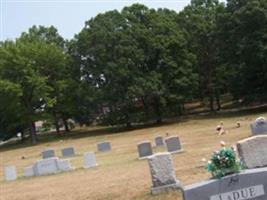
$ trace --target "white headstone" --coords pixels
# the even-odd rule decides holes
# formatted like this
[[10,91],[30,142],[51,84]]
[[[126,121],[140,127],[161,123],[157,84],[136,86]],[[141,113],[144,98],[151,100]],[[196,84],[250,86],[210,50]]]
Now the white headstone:
[[6,168],[5,166],[4,172],[5,176],[5,180],[8,181],[12,181],[17,179],[17,175],[16,168],[15,166],[7,166]]
[[69,171],[73,169],[71,166],[70,161],[71,160],[65,159],[62,159],[58,160],[58,166],[60,171]]
[[35,175],[35,174],[33,166],[29,166],[25,168],[24,169],[24,176],[27,177],[31,177]]
[[34,167],[36,171],[37,175],[43,175],[54,174],[60,172],[60,170],[58,164],[58,158],[56,157],[52,157],[54,158],[49,158],[37,161],[34,166]]
[[98,164],[96,162],[95,154],[92,152],[88,152],[84,154],[84,168],[89,168],[96,167]]

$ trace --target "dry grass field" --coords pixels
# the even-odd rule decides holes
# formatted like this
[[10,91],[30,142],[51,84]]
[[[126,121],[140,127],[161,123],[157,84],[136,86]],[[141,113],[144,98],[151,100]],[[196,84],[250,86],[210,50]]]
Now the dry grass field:
[[[166,132],[172,135],[178,135],[180,139],[185,152],[181,154],[174,154],[173,157],[176,175],[183,185],[191,184],[203,180],[208,179],[210,176],[203,167],[198,166],[202,158],[209,158],[212,152],[220,148],[220,140],[226,141],[227,147],[234,144],[239,140],[250,136],[250,129],[249,125],[254,119],[260,115],[266,116],[267,113],[252,113],[250,114],[244,114],[222,115],[190,118],[181,122],[146,128],[120,132],[111,134],[106,131],[95,131],[90,130],[90,133],[84,131],[75,131],[71,136],[59,138],[49,141],[43,141],[38,145],[34,146],[26,145],[13,146],[1,149],[0,155],[1,159],[0,168],[0,200],[111,200],[162,200],[182,200],[180,192],[176,192],[155,196],[150,195],[151,178],[147,162],[146,160],[138,161],[137,154],[136,144],[144,140],[150,140],[154,142],[154,137],[158,135],[165,136]],[[23,168],[31,164],[35,161],[40,158],[41,151],[49,147],[56,149],[59,156],[60,154],[60,149],[67,146],[74,146],[78,155],[71,160],[72,165],[77,169],[74,171],[48,176],[28,178],[22,178]],[[112,151],[105,153],[96,153],[97,161],[99,165],[96,169],[82,169],[83,163],[82,153],[96,150],[96,143],[107,139],[112,145]],[[19,179],[13,182],[3,182],[3,167],[6,165],[16,165],[19,175]],[[225,135],[220,136],[215,133],[215,127],[220,121],[224,122],[225,127],[229,132]],[[165,148],[153,148],[154,152],[158,152],[165,151]],[[241,121],[241,128],[234,128],[236,121]],[[26,159],[21,159],[23,155]]]

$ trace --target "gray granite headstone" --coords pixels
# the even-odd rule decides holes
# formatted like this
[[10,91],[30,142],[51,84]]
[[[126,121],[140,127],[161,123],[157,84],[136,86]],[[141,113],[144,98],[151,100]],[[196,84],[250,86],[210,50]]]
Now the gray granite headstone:
[[110,151],[111,150],[111,146],[110,142],[101,142],[103,143],[98,143],[97,146],[98,151],[101,152]]
[[54,174],[60,172],[60,170],[58,164],[58,160],[60,160],[56,157],[52,157],[54,158],[49,158],[37,161],[34,165],[34,169],[36,173],[36,175],[43,175]]
[[178,153],[183,151],[181,147],[181,146],[180,142],[179,137],[175,136],[171,137],[169,137],[165,139],[165,143],[167,147],[168,152],[173,153]]
[[248,138],[238,142],[237,145],[238,154],[239,154],[241,160],[247,168],[252,169],[250,168],[265,167],[267,166],[267,135],[259,135],[249,138]]
[[33,166],[29,166],[25,168],[24,169],[24,176],[26,177],[30,177],[35,176],[34,166],[33,168]]
[[84,154],[84,168],[92,168],[97,166],[98,164],[96,162],[95,154],[92,152],[88,152]]
[[64,157],[68,157],[75,156],[75,151],[73,147],[69,147],[61,149],[62,156]]
[[265,118],[264,117],[260,117],[256,119],[255,122],[250,125],[251,127],[252,134],[255,135],[267,134],[267,122]]
[[55,157],[55,150],[53,149],[48,149],[42,152],[42,157],[43,159]]
[[139,159],[142,159],[147,158],[147,157],[152,155],[153,154],[151,142],[149,141],[144,141],[140,143],[137,146],[138,151],[139,155]]
[[158,136],[155,138],[155,142],[156,146],[163,146],[164,144],[163,137],[162,136]]
[[17,175],[16,168],[15,166],[6,166],[4,170],[4,174],[6,182],[7,181],[12,181],[17,179]]
[[150,169],[152,180],[151,194],[157,194],[171,190],[176,190],[181,188],[180,182],[176,179],[175,172],[174,172],[172,159],[170,153],[158,153],[148,157],[148,161]]
[[258,169],[252,169],[246,170],[241,173],[228,176],[224,177],[220,179],[211,180],[202,182],[185,187],[183,192],[184,200],[267,200],[267,168],[260,168]]

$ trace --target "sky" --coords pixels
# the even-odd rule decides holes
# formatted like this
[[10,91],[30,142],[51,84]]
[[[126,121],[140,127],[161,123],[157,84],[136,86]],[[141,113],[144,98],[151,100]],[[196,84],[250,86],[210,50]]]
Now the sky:
[[119,10],[134,3],[141,3],[150,8],[166,8],[178,11],[182,10],[185,6],[189,4],[191,0],[0,0],[0,39],[3,40],[10,39],[12,40],[20,36],[21,33],[28,30],[33,25],[55,26],[63,37],[67,39],[73,38],[75,34],[79,33],[84,26],[85,21],[86,21],[100,13],[107,11],[116,9]]

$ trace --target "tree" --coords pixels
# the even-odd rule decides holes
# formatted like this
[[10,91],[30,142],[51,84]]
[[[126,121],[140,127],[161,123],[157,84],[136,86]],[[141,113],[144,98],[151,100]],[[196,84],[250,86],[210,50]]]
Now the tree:
[[[116,123],[129,125],[142,117],[142,113],[150,113],[151,108],[158,122],[161,121],[164,108],[176,106],[186,99],[195,84],[195,75],[192,71],[193,56],[187,50],[187,45],[182,33],[175,21],[176,13],[168,10],[153,10],[139,4],[135,4],[124,8],[121,13],[117,11],[111,11],[104,14],[100,14],[87,22],[85,27],[77,37],[78,52],[81,56],[81,68],[84,74],[85,80],[90,80],[90,84],[96,88],[99,97],[98,102],[100,106],[104,104],[110,108],[110,120],[112,124]],[[142,102],[143,108],[137,107],[138,102]]]
[[178,22],[184,29],[187,35],[191,52],[196,56],[196,60],[195,71],[199,76],[199,83],[198,96],[203,100],[207,95],[209,99],[210,109],[212,112],[214,109],[214,98],[217,102],[217,108],[220,109],[220,95],[224,90],[225,74],[222,66],[219,61],[220,53],[220,42],[217,38],[217,19],[219,14],[224,11],[224,5],[217,0],[192,0],[190,5],[185,8],[179,15]]
[[218,21],[220,29],[220,40],[223,41],[222,46],[221,56],[229,74],[228,78],[230,90],[235,99],[243,99],[245,102],[266,101],[267,97],[267,88],[266,84],[267,72],[266,40],[267,24],[267,2],[264,0],[228,0],[224,15],[223,13],[220,17]]
[[49,44],[42,40],[32,39],[29,38],[25,39],[25,35],[23,36],[15,41],[16,42],[7,41],[1,46],[0,55],[1,59],[0,68],[0,76],[1,80],[7,81],[19,87],[21,91],[20,102],[21,109],[25,111],[23,116],[29,127],[33,144],[36,144],[36,138],[35,121],[42,119],[42,116],[46,110],[52,107],[56,104],[57,100],[54,94],[57,94],[59,86],[64,88],[64,82],[60,79],[58,77],[64,64],[65,55],[61,48],[60,48],[54,44]]

